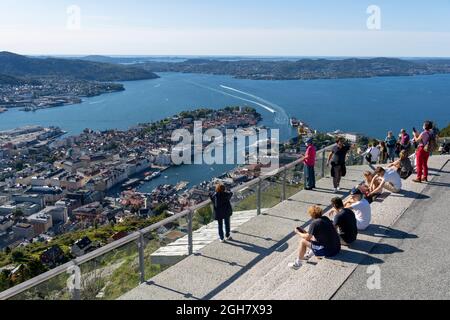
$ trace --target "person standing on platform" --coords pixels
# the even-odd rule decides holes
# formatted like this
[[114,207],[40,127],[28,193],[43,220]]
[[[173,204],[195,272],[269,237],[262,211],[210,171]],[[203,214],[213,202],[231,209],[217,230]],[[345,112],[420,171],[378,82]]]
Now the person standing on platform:
[[305,154],[302,159],[303,159],[304,165],[304,176],[305,182],[304,184],[305,190],[312,190],[316,188],[315,164],[316,162],[316,149],[313,143],[313,139],[309,137],[306,141],[306,143],[307,149]]

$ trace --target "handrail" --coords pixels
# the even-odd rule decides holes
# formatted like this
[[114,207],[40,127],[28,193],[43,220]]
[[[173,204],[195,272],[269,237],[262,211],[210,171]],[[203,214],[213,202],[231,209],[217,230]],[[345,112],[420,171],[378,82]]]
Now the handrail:
[[[168,218],[141,230],[135,232],[121,239],[111,243],[87,254],[72,260],[65,264],[57,267],[22,283],[19,284],[0,293],[0,300],[6,300],[18,295],[55,277],[65,273],[73,267],[83,264],[105,254],[135,241],[138,241],[141,237],[170,223],[185,217],[198,210],[212,203],[210,199],[202,203],[198,204]],[[288,170],[293,168],[298,165],[303,163],[302,158],[295,161],[255,179],[236,187],[231,191],[236,192],[242,191],[260,183],[271,177],[275,176]],[[325,158],[325,152],[330,151],[334,145],[332,145],[317,151],[317,155],[322,152]]]

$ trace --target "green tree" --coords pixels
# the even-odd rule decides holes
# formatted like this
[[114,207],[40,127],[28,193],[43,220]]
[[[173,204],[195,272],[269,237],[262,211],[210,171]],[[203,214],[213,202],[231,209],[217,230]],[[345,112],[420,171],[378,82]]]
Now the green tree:
[[11,254],[11,258],[12,262],[17,263],[25,262],[24,261],[26,257],[25,254],[21,251],[17,250],[13,250]]
[[450,137],[450,123],[448,126],[440,131],[440,137]]
[[13,215],[15,221],[16,219],[16,221],[21,219],[24,215],[23,211],[21,209],[18,209],[14,210]]
[[16,162],[15,167],[16,171],[22,171],[24,168],[24,162],[21,160],[20,160]]

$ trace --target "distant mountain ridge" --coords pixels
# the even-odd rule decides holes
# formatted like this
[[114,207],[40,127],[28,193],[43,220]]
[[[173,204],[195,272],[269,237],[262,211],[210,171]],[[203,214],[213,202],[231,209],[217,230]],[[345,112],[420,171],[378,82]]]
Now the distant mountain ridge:
[[90,61],[73,59],[49,58],[33,58],[20,55],[9,52],[0,52],[0,75],[2,75],[4,82],[14,82],[13,78],[27,78],[56,77],[80,80],[108,82],[113,81],[127,81],[136,80],[155,79],[160,77],[153,72],[133,66],[127,66],[108,63]]
[[431,59],[414,61],[395,58],[374,58],[370,59],[350,58],[338,60],[320,59],[303,59],[295,61],[272,61],[250,60],[228,61],[199,58],[176,63],[162,62],[148,62],[143,65],[144,69],[156,72],[171,72],[194,73],[224,75],[230,75],[237,78],[259,80],[301,80],[355,78],[365,78],[381,76],[402,76],[427,75],[441,73],[450,73],[450,60],[435,60]]

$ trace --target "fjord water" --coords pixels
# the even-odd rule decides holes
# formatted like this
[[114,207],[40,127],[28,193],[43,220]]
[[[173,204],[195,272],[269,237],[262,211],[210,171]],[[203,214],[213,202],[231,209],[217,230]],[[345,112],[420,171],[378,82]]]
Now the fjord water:
[[[398,131],[402,128],[420,127],[424,119],[435,120],[442,127],[450,122],[450,75],[442,75],[407,77],[393,77],[362,79],[318,80],[306,81],[260,81],[236,79],[228,76],[169,73],[161,73],[161,79],[129,82],[124,83],[126,91],[85,99],[82,104],[42,110],[28,113],[13,109],[0,115],[0,130],[35,124],[46,126],[52,125],[61,127],[70,134],[78,134],[88,127],[95,130],[114,129],[126,129],[139,123],[154,121],[177,114],[182,111],[200,108],[220,108],[230,105],[248,105],[256,108],[264,117],[263,124],[273,128],[280,128],[282,138],[286,139],[296,134],[285,122],[279,123],[274,119],[280,114],[273,114],[266,109],[249,101],[254,101],[279,111],[283,109],[288,117],[296,117],[307,122],[314,128],[321,131],[333,131],[337,129],[362,133],[382,139],[388,130]],[[222,86],[233,88],[265,100],[265,103],[253,97],[225,89]]]
[[[88,128],[96,130],[115,129],[126,129],[140,123],[155,121],[177,114],[182,111],[203,108],[221,108],[231,105],[248,105],[256,108],[263,116],[263,124],[271,128],[279,128],[281,139],[286,140],[296,134],[287,121],[287,117],[295,117],[306,122],[319,131],[333,131],[339,129],[346,131],[359,132],[373,137],[384,138],[387,131],[392,130],[397,133],[402,127],[410,131],[414,127],[420,128],[423,120],[428,119],[436,121],[441,128],[450,122],[450,75],[355,79],[297,81],[260,81],[236,79],[226,76],[170,73],[160,73],[161,79],[130,82],[124,82],[126,91],[86,99],[82,104],[42,110],[32,113],[28,113],[17,110],[10,110],[0,116],[0,131],[26,125],[58,126],[70,134],[77,134]],[[185,180],[197,184],[230,170],[232,166],[193,166],[188,169],[184,167],[172,168],[161,177],[144,186],[144,191],[149,191],[158,184],[173,183]],[[275,115],[268,110],[276,110]]]

